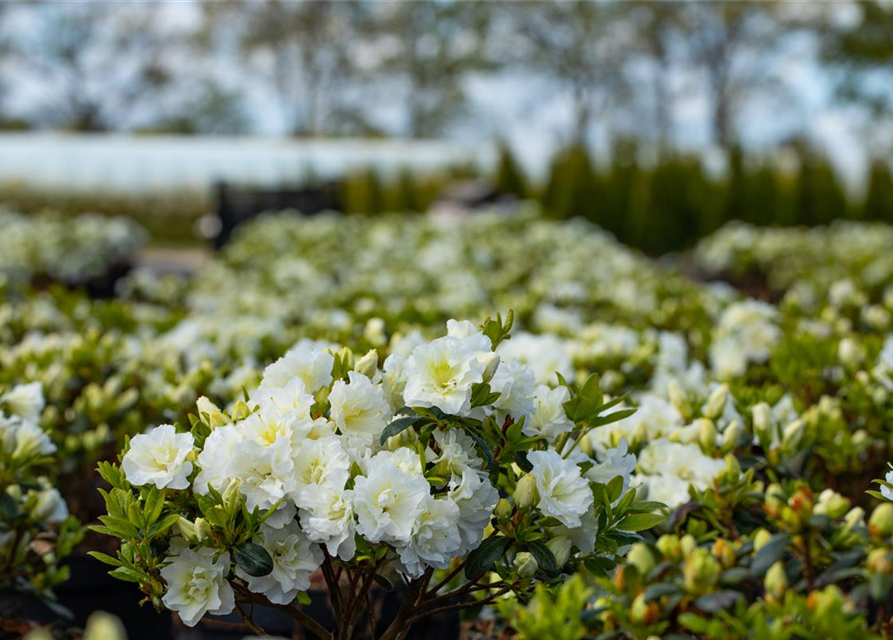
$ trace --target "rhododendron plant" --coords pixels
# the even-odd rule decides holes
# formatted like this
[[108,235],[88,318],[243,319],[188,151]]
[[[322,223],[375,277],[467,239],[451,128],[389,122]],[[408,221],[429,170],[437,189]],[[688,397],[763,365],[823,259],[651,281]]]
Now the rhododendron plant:
[[[391,354],[380,364],[375,350],[361,358],[321,343],[304,343],[267,368],[259,387],[224,411],[202,398],[189,430],[166,424],[130,439],[119,465],[104,463],[99,470],[112,489],[104,494],[108,512],[96,530],[122,539],[116,558],[96,552],[94,556],[115,567],[112,576],[138,583],[151,602],[176,612],[187,626],[195,625],[206,615],[237,613],[252,632],[264,632],[251,617],[251,604],[263,604],[285,610],[308,632],[321,638],[351,638],[363,614],[370,616],[369,593],[373,586],[402,582],[402,606],[381,637],[402,639],[414,623],[435,613],[489,604],[510,591],[524,597],[540,582],[555,583],[583,562],[610,571],[637,534],[662,520],[659,502],[639,502],[627,487],[636,460],[623,447],[600,461],[584,454],[578,445],[595,428],[630,416],[632,409],[616,409],[624,398],[605,399],[594,375],[577,387],[556,376],[557,391],[535,386],[536,374],[517,358],[500,357],[495,349],[510,337],[512,314],[482,323],[449,321],[446,336],[417,344],[407,356]],[[331,630],[305,613],[312,573],[322,573],[337,626]]]

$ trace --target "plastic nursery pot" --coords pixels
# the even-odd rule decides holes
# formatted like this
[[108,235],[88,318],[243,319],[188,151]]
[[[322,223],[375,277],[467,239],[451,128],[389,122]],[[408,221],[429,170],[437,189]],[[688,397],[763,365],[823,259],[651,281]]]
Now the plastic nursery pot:
[[[456,611],[433,617],[414,625],[406,640],[458,640],[460,632],[459,616]],[[270,635],[286,638],[301,637],[310,640],[314,637],[309,634],[295,634],[295,623],[288,615],[277,609],[255,606],[253,612],[253,620]],[[390,592],[374,588],[372,596],[376,631],[374,637],[379,637],[395,617],[403,598],[404,590],[402,586]],[[194,629],[176,624],[176,640],[239,640],[251,632],[243,628],[226,628],[200,622]],[[326,590],[310,590],[311,603],[304,607],[304,611],[331,631],[335,629],[335,621],[329,607]],[[363,616],[357,625],[354,635],[355,640],[368,640],[372,638],[367,617]],[[230,623],[240,623],[238,615],[234,613],[227,616],[207,616],[212,620]]]
[[[139,603],[144,596],[135,584],[120,581],[107,574],[108,567],[88,556],[74,554],[64,562],[70,567],[70,579],[55,589],[60,604],[70,610],[74,617],[72,626],[83,628],[91,614],[96,611],[105,611],[120,618],[126,630],[129,640],[174,640],[171,614],[167,612],[157,612],[149,603],[140,607]],[[26,618],[49,624],[60,617],[40,601],[32,600],[25,603],[24,614]]]

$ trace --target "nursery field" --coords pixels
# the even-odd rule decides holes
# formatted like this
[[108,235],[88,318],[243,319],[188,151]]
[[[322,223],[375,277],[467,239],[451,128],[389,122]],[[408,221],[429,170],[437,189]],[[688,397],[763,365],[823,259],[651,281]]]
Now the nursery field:
[[521,206],[515,213],[480,212],[461,218],[268,214],[241,227],[228,245],[188,278],[128,268],[149,236],[130,219],[0,212],[0,639],[240,638],[270,634],[289,638],[698,639],[893,639],[893,483],[893,326],[893,225],[850,221],[806,229],[728,224],[678,258],[649,259],[582,219],[557,222]]

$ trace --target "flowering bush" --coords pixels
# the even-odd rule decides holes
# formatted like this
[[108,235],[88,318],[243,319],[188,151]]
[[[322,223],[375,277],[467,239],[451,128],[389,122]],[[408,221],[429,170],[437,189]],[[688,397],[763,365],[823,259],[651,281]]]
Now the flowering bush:
[[[0,589],[10,589],[39,597],[54,607],[55,599],[52,589],[67,578],[67,569],[57,564],[68,555],[80,538],[80,529],[76,520],[70,517],[65,502],[46,474],[51,473],[55,460],[56,447],[39,424],[44,401],[40,383],[28,383],[0,389]],[[0,611],[6,617],[15,617],[17,600],[0,602]]]
[[0,278],[16,284],[45,280],[75,285],[84,285],[92,279],[104,275],[109,268],[129,260],[134,252],[146,243],[147,237],[141,227],[128,218],[85,214],[72,218],[64,218],[50,212],[25,216],[0,207]]
[[511,316],[486,321],[480,330],[470,322],[448,322],[448,335],[416,346],[406,358],[392,353],[380,368],[375,350],[356,360],[348,349],[334,352],[319,344],[302,345],[266,368],[258,389],[227,413],[201,398],[189,432],[166,424],[131,439],[118,465],[103,464],[100,472],[113,488],[105,495],[108,514],[95,529],[123,540],[116,558],[95,552],[94,556],[116,567],[110,575],[137,583],[155,604],[175,611],[192,627],[206,614],[240,613],[249,629],[259,630],[242,605],[259,602],[285,609],[317,637],[331,634],[299,608],[314,571],[322,569],[337,622],[336,637],[351,638],[370,587],[396,572],[406,584],[402,608],[383,637],[401,638],[413,623],[434,612],[478,606],[509,592],[525,595],[537,580],[556,581],[564,571],[589,563],[603,573],[616,565],[627,543],[661,520],[659,503],[637,501],[628,487],[630,466],[622,454],[598,463],[576,446],[593,430],[631,415],[630,409],[606,413],[623,399],[605,401],[594,375],[578,388],[565,385],[536,396],[534,372],[516,360],[502,358],[493,351],[510,336]]

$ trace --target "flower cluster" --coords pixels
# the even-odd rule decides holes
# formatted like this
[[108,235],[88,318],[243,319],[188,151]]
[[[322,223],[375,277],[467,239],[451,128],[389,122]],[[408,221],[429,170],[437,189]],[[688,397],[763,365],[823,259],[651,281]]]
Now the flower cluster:
[[[623,449],[605,451],[604,459],[591,458],[577,446],[595,429],[631,415],[630,410],[605,413],[623,399],[605,401],[595,375],[579,387],[536,387],[534,372],[516,359],[500,356],[497,347],[509,338],[512,317],[475,324],[450,320],[446,336],[417,344],[405,356],[392,352],[380,366],[374,350],[357,359],[349,350],[304,340],[265,369],[258,387],[226,412],[202,397],[190,432],[165,424],[132,438],[118,466],[104,465],[101,472],[114,488],[106,497],[109,514],[96,529],[125,541],[116,558],[96,555],[116,568],[111,575],[139,582],[146,593],[193,626],[206,614],[232,613],[239,601],[292,605],[310,586],[310,574],[322,567],[336,602],[344,595],[336,573],[352,574],[351,598],[357,581],[368,586],[374,576],[395,571],[432,602],[449,601],[470,590],[525,593],[534,578],[553,579],[582,561],[615,564],[631,532],[647,529],[662,519],[658,502],[639,503],[627,489],[636,460]],[[452,568],[457,562],[465,568],[466,583],[453,595],[426,591],[433,571]],[[341,611],[342,635],[350,632],[354,611]],[[138,551],[143,544],[167,550],[150,558]],[[500,579],[478,582],[492,570]]]
[[66,570],[56,564],[69,554],[80,537],[78,523],[69,516],[66,502],[47,476],[55,462],[56,447],[38,422],[45,405],[41,385],[37,383],[24,383],[6,389],[0,388],[0,559],[0,588],[20,590],[53,601],[52,589],[66,578]]
[[147,240],[146,234],[141,227],[128,218],[118,217],[112,218],[87,214],[68,219],[52,214],[24,215],[0,208],[0,277],[15,283],[30,283],[44,280],[82,286],[95,278],[103,276],[112,267],[127,261]]

